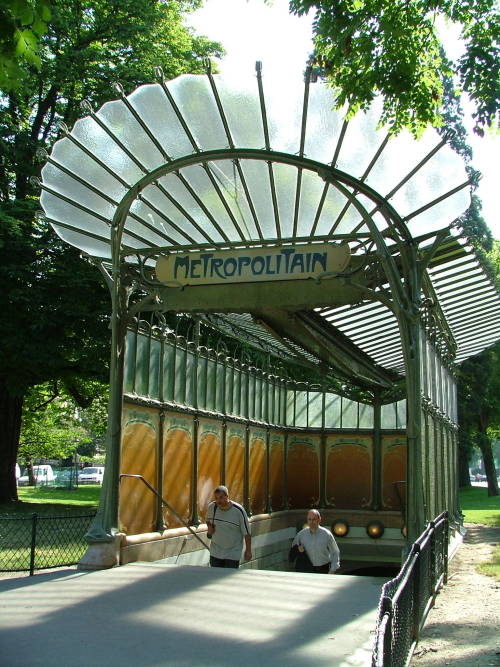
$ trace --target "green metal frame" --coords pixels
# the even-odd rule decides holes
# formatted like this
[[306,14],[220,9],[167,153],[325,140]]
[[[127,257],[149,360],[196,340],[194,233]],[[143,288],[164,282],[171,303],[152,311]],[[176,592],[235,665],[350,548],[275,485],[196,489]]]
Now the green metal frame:
[[[112,303],[112,353],[110,377],[110,399],[108,423],[108,450],[106,472],[99,511],[87,535],[89,542],[111,541],[116,533],[118,522],[118,484],[120,468],[121,425],[125,344],[125,334],[133,310],[129,306],[130,297],[136,287],[137,273],[135,269],[129,270],[127,259],[132,255],[147,258],[160,253],[163,249],[147,247],[137,250],[122,247],[122,237],[131,205],[149,185],[168,173],[180,173],[184,167],[199,164],[209,171],[208,163],[219,160],[231,160],[237,165],[241,159],[267,161],[272,186],[272,163],[289,165],[314,172],[329,185],[337,188],[356,209],[369,230],[369,235],[375,244],[379,260],[390,288],[390,299],[372,291],[372,299],[383,299],[397,319],[404,352],[408,406],[407,427],[408,451],[407,528],[409,544],[413,542],[423,530],[426,518],[423,494],[422,463],[423,452],[422,441],[420,385],[420,331],[421,291],[426,265],[440,244],[438,239],[424,262],[403,220],[386,200],[362,181],[333,167],[306,158],[273,151],[267,145],[265,150],[230,148],[196,153],[176,160],[172,160],[147,174],[131,187],[118,205],[112,224],[112,264],[109,279]],[[372,218],[373,211],[379,211],[386,219],[391,238],[395,241],[400,258],[400,267],[395,260],[393,248],[389,248]],[[376,205],[370,213],[356,198],[357,193],[363,194]],[[224,241],[223,247],[239,247],[253,245],[243,238],[236,242]],[[168,303],[155,303],[155,310],[168,310]],[[278,232],[276,239],[268,239],[268,243],[284,243]],[[318,241],[318,237],[311,237],[300,240]],[[183,251],[200,245],[182,246]],[[142,282],[141,288],[155,289]],[[175,247],[169,246],[163,250],[175,251]],[[352,235],[352,240],[360,238]],[[215,243],[206,246],[216,247]]]

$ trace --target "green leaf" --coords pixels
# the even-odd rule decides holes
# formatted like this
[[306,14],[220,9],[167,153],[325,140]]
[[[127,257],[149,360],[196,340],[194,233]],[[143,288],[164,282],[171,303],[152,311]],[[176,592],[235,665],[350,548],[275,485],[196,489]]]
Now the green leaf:
[[19,20],[22,26],[30,25],[35,19],[35,15],[34,11],[30,8],[28,7],[27,6],[19,16]]

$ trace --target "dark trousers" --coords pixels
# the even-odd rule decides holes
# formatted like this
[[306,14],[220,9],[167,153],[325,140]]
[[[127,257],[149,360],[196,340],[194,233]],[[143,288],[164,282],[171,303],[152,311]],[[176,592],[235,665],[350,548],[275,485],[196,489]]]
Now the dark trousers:
[[239,568],[239,560],[223,559],[212,556],[210,556],[210,567],[235,568]]
[[313,572],[317,573],[321,573],[328,574],[330,570],[330,563],[326,563],[326,564],[318,566],[313,566]]

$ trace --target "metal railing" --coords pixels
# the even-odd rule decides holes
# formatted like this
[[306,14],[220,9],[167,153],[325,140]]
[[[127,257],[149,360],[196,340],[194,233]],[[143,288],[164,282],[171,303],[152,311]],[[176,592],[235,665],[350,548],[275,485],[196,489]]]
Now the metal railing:
[[438,589],[447,582],[448,560],[448,513],[444,512],[431,522],[422,534],[414,543],[409,554],[398,575],[383,586],[379,607],[372,661],[372,667],[407,667],[410,661],[429,610],[433,605]]
[[177,512],[160,494],[142,475],[138,474],[127,474],[123,473],[119,475],[120,483],[122,478],[126,477],[129,478],[135,478],[141,480],[153,493],[182,523],[197,540],[208,550],[210,550],[210,548],[189,525]]
[[0,517],[0,572],[28,572],[31,577],[36,570],[41,570],[74,565],[78,563],[88,546],[85,536],[94,513],[53,516],[40,515],[36,513],[26,516],[18,517]]

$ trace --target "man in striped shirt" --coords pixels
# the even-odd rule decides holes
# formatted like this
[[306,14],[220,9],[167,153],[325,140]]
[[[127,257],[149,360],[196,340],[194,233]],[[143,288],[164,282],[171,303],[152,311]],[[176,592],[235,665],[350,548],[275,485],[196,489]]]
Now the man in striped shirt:
[[227,486],[218,486],[214,492],[215,500],[209,504],[207,512],[207,537],[211,540],[210,547],[210,567],[238,568],[242,553],[243,541],[245,542],[245,549],[244,556],[245,562],[252,559],[250,527],[247,514],[240,504],[230,500]]
[[307,517],[308,527],[298,532],[293,541],[292,546],[297,546],[301,553],[306,552],[312,565],[312,571],[319,573],[332,573],[340,567],[340,553],[336,542],[331,532],[320,525],[321,519],[320,511],[313,509],[308,512]]

